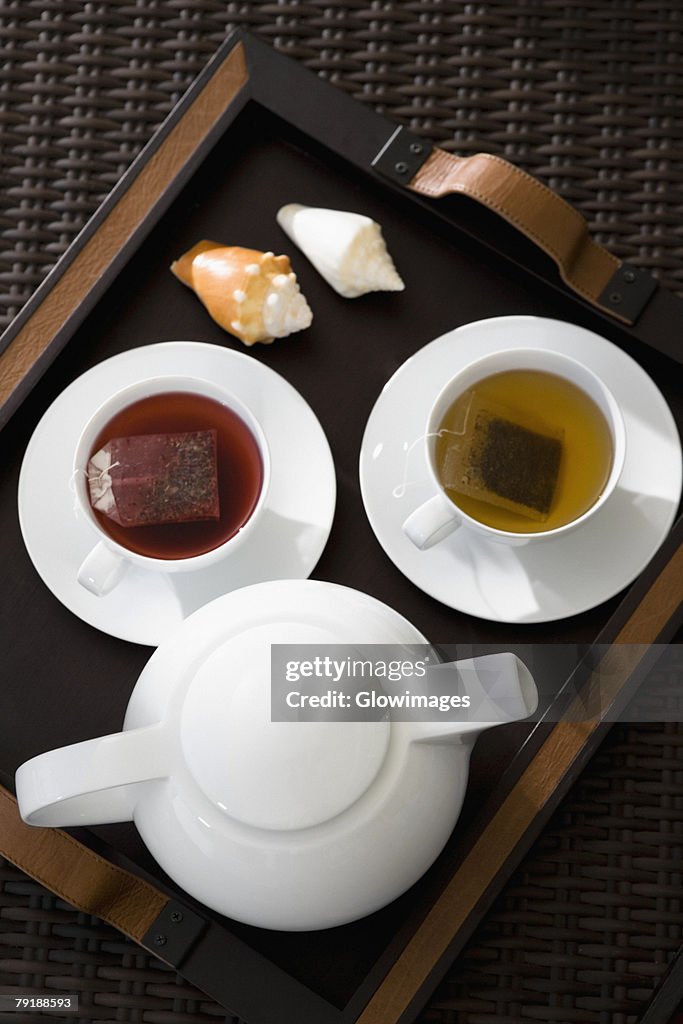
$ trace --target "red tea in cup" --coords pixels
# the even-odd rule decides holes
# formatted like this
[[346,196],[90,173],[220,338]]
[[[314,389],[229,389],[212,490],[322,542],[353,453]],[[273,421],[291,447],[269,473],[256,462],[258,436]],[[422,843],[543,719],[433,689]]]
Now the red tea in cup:
[[[263,463],[258,443],[248,425],[232,408],[210,397],[187,390],[148,395],[119,410],[102,428],[93,443],[90,458],[104,450],[110,454],[112,481],[119,481],[119,513],[108,514],[93,506],[93,513],[101,529],[118,544],[137,554],[158,559],[184,559],[210,552],[235,536],[251,517],[261,493],[264,476]],[[171,475],[158,468],[171,464],[175,467]],[[127,472],[125,492],[121,480]]]

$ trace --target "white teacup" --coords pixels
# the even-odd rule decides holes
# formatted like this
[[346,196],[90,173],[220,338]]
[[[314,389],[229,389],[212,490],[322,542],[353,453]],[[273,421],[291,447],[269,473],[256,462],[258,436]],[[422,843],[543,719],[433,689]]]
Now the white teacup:
[[[107,594],[117,585],[131,564],[149,570],[170,573],[194,572],[213,565],[242,543],[252,531],[262,512],[270,480],[270,457],[265,435],[254,415],[235,395],[211,381],[185,376],[166,376],[145,379],[118,391],[97,409],[82,431],[74,454],[73,477],[78,510],[98,537],[98,542],[86,557],[77,573],[78,582],[97,597]],[[258,444],[263,470],[261,490],[252,514],[240,530],[223,543],[208,551],[189,557],[164,559],[139,554],[121,545],[102,529],[92,509],[87,481],[87,464],[96,440],[101,431],[116,414],[136,401],[153,395],[172,392],[187,392],[211,398],[230,408],[245,422]]]
[[[626,439],[623,418],[615,398],[599,377],[585,365],[566,355],[546,349],[511,348],[491,354],[469,364],[448,382],[438,396],[430,412],[425,431],[425,441],[428,469],[435,493],[409,516],[402,525],[403,531],[417,548],[426,549],[443,540],[462,525],[490,540],[510,545],[523,545],[556,538],[584,524],[601,509],[617,485],[624,464]],[[612,438],[612,466],[604,488],[594,504],[578,517],[563,525],[543,531],[528,533],[506,531],[480,522],[458,507],[446,493],[438,477],[435,460],[437,433],[447,410],[457,397],[480,381],[494,374],[516,369],[529,369],[551,373],[564,378],[579,387],[594,401],[606,419]]]

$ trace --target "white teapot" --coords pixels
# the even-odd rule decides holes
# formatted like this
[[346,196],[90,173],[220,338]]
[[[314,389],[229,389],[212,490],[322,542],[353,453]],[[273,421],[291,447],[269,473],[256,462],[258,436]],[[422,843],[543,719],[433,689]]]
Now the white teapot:
[[[365,594],[333,584],[305,580],[261,583],[223,596],[193,614],[151,657],[131,696],[122,732],[45,753],[20,766],[16,779],[19,809],[29,825],[74,826],[133,820],[150,851],[167,874],[194,897],[228,917],[261,927],[291,930],[325,929],[362,917],[395,899],[421,876],[441,851],[458,817],[465,792],[470,752],[477,734],[496,720],[496,701],[490,701],[487,725],[396,721],[271,722],[270,644],[425,644],[425,638],[399,614]],[[496,659],[498,681],[504,679],[506,700],[517,697],[517,713],[500,710],[500,722],[527,716],[536,708],[536,689],[527,668],[511,653],[471,661],[467,687],[482,686],[476,664]]]

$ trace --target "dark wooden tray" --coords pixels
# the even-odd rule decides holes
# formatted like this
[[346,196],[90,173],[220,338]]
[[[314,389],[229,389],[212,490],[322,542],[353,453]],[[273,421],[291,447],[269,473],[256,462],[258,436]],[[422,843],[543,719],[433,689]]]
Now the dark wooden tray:
[[[381,387],[403,361],[427,342],[459,324],[497,314],[528,313],[558,317],[601,332],[629,352],[656,380],[682,424],[679,360],[683,303],[659,289],[632,328],[596,311],[567,291],[547,261],[506,227],[464,200],[422,200],[371,166],[395,127],[248,36],[229,40],[4,337],[0,361],[0,396],[4,426],[0,475],[1,628],[4,681],[0,698],[0,773],[8,785],[21,761],[44,750],[120,729],[129,694],[150,652],[92,630],[60,605],[41,584],[24,550],[16,515],[16,486],[23,452],[44,409],[71,380],[98,361],[139,344],[182,338],[241,348],[210,321],[196,299],[168,273],[170,261],[202,236],[291,252],[274,221],[275,210],[287,201],[359,210],[379,221],[408,286],[402,295],[373,295],[351,303],[338,299],[302,258],[296,261],[302,286],[317,315],[309,332],[249,353],[284,375],[307,398],[323,424],[335,457],[340,495],[332,535],[314,575],[368,592],[396,608],[436,643],[494,644],[668,642],[680,625],[683,527],[680,520],[650,566],[626,592],[589,612],[555,624],[505,627],[457,613],[430,599],[406,580],[384,556],[367,523],[358,489],[357,461],[364,424]],[[212,936],[235,966],[230,987],[219,994],[227,1006],[247,1019],[296,1024],[309,1020],[384,1024],[411,1019],[601,739],[605,725],[564,723],[504,727],[477,742],[466,805],[452,840],[433,869],[401,899],[371,918],[329,932],[293,935],[261,931],[213,917]],[[86,832],[86,840],[172,888],[145,851],[132,825]],[[197,981],[197,955],[177,966]],[[614,699],[634,674],[627,667],[615,684]],[[261,991],[259,1013],[251,1013],[250,989]],[[310,992],[321,999],[317,1018],[311,1009]],[[228,934],[241,941],[221,946]]]

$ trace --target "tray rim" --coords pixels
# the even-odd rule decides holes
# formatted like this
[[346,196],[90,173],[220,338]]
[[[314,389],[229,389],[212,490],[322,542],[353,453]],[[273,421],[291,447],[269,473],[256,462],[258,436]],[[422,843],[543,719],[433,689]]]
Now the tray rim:
[[[228,38],[0,339],[0,427],[20,405],[214,146],[249,102],[259,105],[335,155],[355,165],[391,191],[434,214],[479,247],[485,247],[580,305],[612,338],[631,337],[673,355],[659,344],[664,323],[672,335],[671,321],[683,315],[683,302],[660,288],[635,327],[620,324],[588,306],[545,271],[526,267],[494,244],[477,237],[468,216],[455,218],[451,207],[439,207],[381,176],[371,162],[397,127],[243,31]],[[349,1024],[406,1024],[414,1018],[542,827],[607,732],[608,726],[596,721],[586,728],[565,722],[548,729],[528,763],[441,893],[427,908],[423,920],[408,937],[404,933],[390,944],[342,1010],[330,1006],[293,978],[287,987],[287,1009],[298,1022],[308,1020],[313,995],[318,1020]],[[682,619],[683,520],[679,519],[666,542],[626,595],[594,643],[655,645],[669,641]],[[507,856],[497,866],[479,854],[470,901],[462,895],[463,870],[503,810],[507,812],[508,844]],[[516,816],[514,799],[525,785],[544,798],[532,819]],[[245,967],[252,952],[262,969],[283,972],[244,946]],[[283,1012],[283,992],[278,985],[278,1001],[273,1006],[273,1022]],[[635,673],[626,669],[618,689],[626,689]],[[492,874],[481,877],[481,863],[490,863]],[[553,784],[549,792],[541,785],[549,780]],[[546,768],[552,754],[553,772]]]

